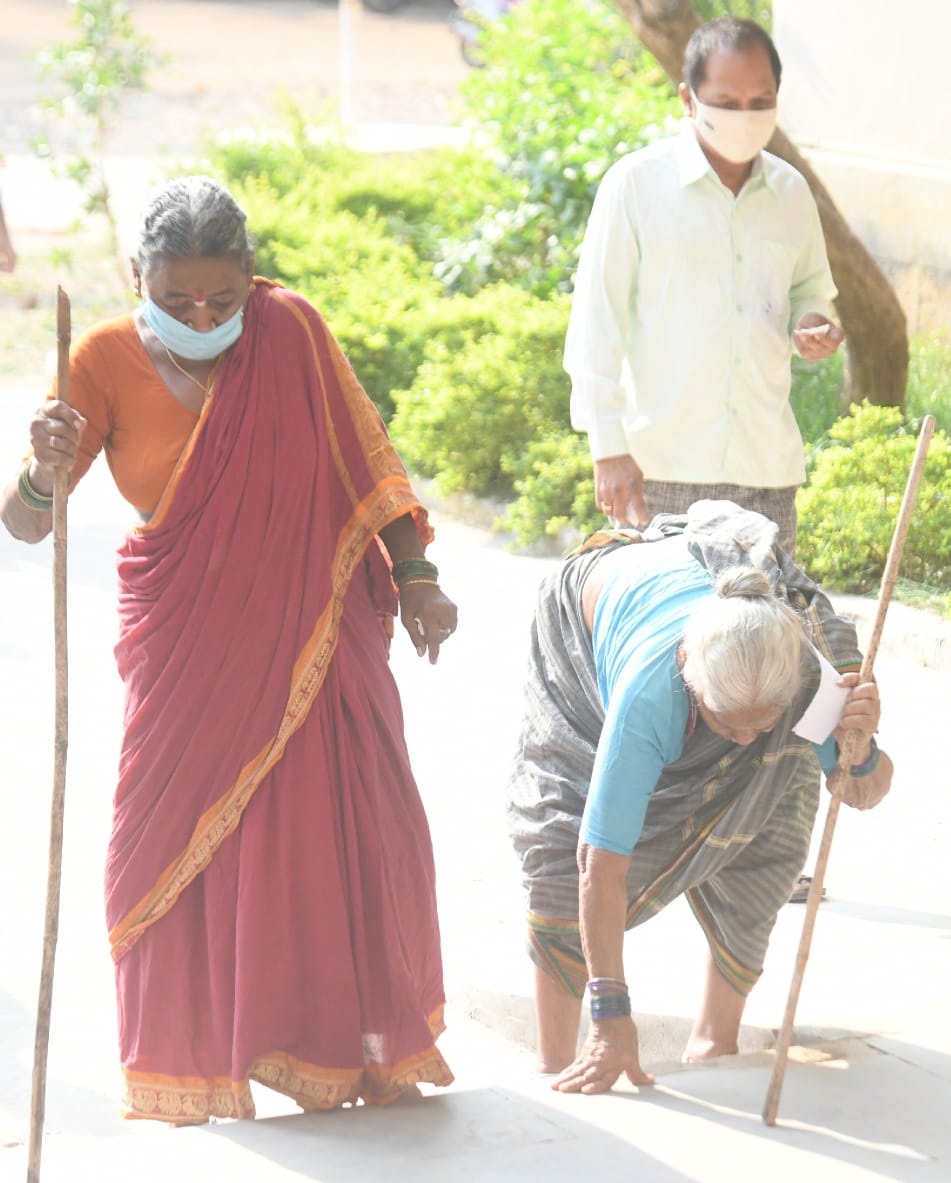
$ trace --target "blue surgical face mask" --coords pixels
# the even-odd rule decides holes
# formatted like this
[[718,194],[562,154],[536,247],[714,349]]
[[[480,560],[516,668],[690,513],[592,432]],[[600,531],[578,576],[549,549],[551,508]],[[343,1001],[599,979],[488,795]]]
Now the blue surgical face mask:
[[243,305],[226,321],[207,332],[196,331],[167,313],[150,299],[144,298],[141,308],[143,318],[162,344],[173,353],[186,360],[210,360],[218,356],[238,340],[243,330]]

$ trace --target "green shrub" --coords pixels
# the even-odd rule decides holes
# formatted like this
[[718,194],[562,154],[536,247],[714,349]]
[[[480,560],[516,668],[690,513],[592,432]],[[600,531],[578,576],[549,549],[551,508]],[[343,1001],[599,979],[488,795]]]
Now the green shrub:
[[[797,545],[798,560],[814,578],[846,592],[868,592],[879,586],[917,442],[917,430],[907,427],[901,409],[863,404],[831,427],[827,446],[816,454],[808,486],[800,490],[797,500],[800,523]],[[951,589],[951,447],[945,433],[936,431],[931,443],[915,511],[905,543],[901,568],[904,579],[937,588]]]
[[557,537],[567,530],[583,536],[604,524],[604,516],[595,506],[593,468],[586,437],[572,431],[551,434],[530,444],[522,453],[513,472],[516,497],[499,524],[513,533],[517,542],[526,545],[545,537]]
[[445,288],[434,276],[433,266],[447,234],[459,233],[475,219],[480,190],[466,184],[467,154],[451,150],[383,158],[370,156],[318,135],[292,107],[287,136],[271,141],[235,140],[216,150],[215,163],[248,213],[257,249],[256,270],[304,293],[320,309],[353,364],[356,373],[387,421],[393,412],[392,390],[411,386],[430,337],[444,333],[460,347],[454,325],[461,317],[446,307]]
[[477,494],[510,495],[522,452],[531,444],[551,432],[568,429],[569,383],[561,362],[568,308],[566,299],[539,301],[521,290],[500,285],[471,297],[457,297],[446,302],[438,322],[428,325],[429,337],[413,384],[394,393],[397,409],[391,423],[391,436],[408,465],[434,478],[443,491],[465,490]]
[[[305,175],[300,184],[292,185],[280,166],[280,155],[272,150],[264,155],[268,176],[249,175],[231,187],[247,212],[256,243],[256,270],[302,293],[320,310],[349,358],[359,378],[386,420],[392,412],[391,390],[411,383],[422,358],[422,344],[426,337],[425,321],[432,316],[431,305],[443,302],[443,289],[410,245],[393,238],[383,218],[369,206],[359,215],[343,207],[340,188],[322,184],[320,170]],[[273,172],[281,173],[280,182],[271,184]],[[229,160],[233,167],[242,159],[237,154]]]
[[[501,138],[488,153],[446,151],[380,160],[313,136],[299,120],[283,142],[234,142],[221,150],[220,164],[248,215],[258,243],[258,269],[298,289],[320,308],[385,417],[406,462],[443,488],[510,499],[503,523],[523,545],[567,531],[588,532],[603,521],[594,506],[592,469],[584,436],[571,431],[568,418],[569,383],[561,362],[569,299],[559,291],[572,267],[587,204],[610,157],[637,145],[608,135],[602,122],[587,140],[569,124],[561,75],[569,51],[603,56],[604,39],[582,46],[562,0],[554,0],[532,17],[536,30],[560,14],[574,31],[551,30],[551,60],[556,80],[547,127],[537,120],[548,65],[545,47],[517,46],[523,66],[535,52],[538,77],[523,78],[528,126],[501,152]],[[809,485],[799,493],[801,560],[814,576],[844,590],[873,591],[881,575],[917,434],[897,410],[864,406],[839,419],[844,359],[838,355],[821,363],[793,362],[792,404],[806,444]],[[908,399],[909,421],[930,411],[945,431],[935,438],[903,561],[904,582],[951,590],[951,461],[946,433],[951,427],[951,350],[947,337],[936,334],[912,343]],[[582,112],[607,99],[608,121],[618,116],[615,68],[591,69],[572,96]],[[492,113],[496,132],[520,118],[516,87],[508,83]],[[592,10],[580,5],[584,21],[613,19],[599,2]],[[571,140],[581,156],[565,154],[559,135]],[[622,57],[626,69],[643,72],[643,67]],[[512,163],[511,174],[498,171],[500,161]],[[491,64],[471,85],[491,77]],[[501,275],[519,283],[489,283]],[[603,94],[589,79],[604,81]]]
[[691,0],[691,5],[697,16],[703,22],[720,16],[731,15],[739,18],[756,20],[769,30],[772,24],[772,0]]
[[216,142],[211,150],[211,163],[235,191],[250,183],[281,196],[297,191],[303,194],[310,190],[311,201],[319,202],[323,196],[322,191],[309,188],[308,178],[346,174],[358,155],[324,129],[318,137],[298,107],[288,105],[285,110],[286,130],[263,139],[253,136],[244,136]]
[[938,427],[946,433],[951,433],[951,337],[946,331],[926,334],[913,339],[910,344],[910,362],[905,404],[906,414],[915,418],[922,418],[927,414],[934,414]]
[[679,113],[679,104],[668,78],[641,46],[630,25],[609,0],[526,0],[485,30],[482,38],[486,67],[472,73],[463,86],[464,109],[484,156],[479,187],[490,195],[487,207],[466,235],[446,243],[442,275],[454,290],[470,290],[499,279],[518,282],[540,295],[568,288],[578,248],[596,189],[605,171],[615,160],[668,130],[669,118]]
[[212,162],[236,193],[252,187],[272,193],[277,198],[292,197],[297,205],[308,210],[315,220],[341,212],[375,219],[395,241],[411,246],[418,257],[432,261],[438,257],[442,241],[448,236],[464,234],[484,208],[491,194],[476,183],[480,170],[486,173],[481,152],[448,148],[380,157],[356,150],[332,138],[332,129],[312,125],[298,108],[288,106],[288,130],[281,137],[265,141],[238,139],[216,147]]
[[812,446],[821,442],[835,421],[842,416],[843,408],[843,355],[840,351],[828,358],[817,362],[808,362],[794,355],[792,361],[792,381],[790,395],[790,403],[805,444],[807,472],[810,466]]
[[[806,362],[794,355],[792,363],[792,385],[790,401],[806,446],[807,471],[810,465],[814,445],[821,449],[830,427],[843,413],[844,370],[845,356],[842,350],[821,362]],[[938,428],[951,433],[951,340],[946,333],[936,332],[919,336],[910,342],[910,361],[904,413],[911,420],[920,420],[927,414],[934,414]]]

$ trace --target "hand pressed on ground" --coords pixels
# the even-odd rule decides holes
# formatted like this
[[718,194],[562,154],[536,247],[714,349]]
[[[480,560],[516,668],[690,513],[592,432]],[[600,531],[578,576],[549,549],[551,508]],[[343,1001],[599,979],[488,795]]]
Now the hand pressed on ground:
[[622,1073],[636,1086],[654,1084],[655,1077],[642,1069],[639,1062],[639,1045],[636,1025],[632,1018],[618,1017],[594,1023],[575,1061],[558,1076],[551,1086],[553,1090],[569,1093],[598,1094],[610,1090]]

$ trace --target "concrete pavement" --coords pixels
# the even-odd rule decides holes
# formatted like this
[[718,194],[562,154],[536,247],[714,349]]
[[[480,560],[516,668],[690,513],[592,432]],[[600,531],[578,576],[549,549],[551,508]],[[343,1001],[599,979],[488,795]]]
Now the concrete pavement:
[[[848,1048],[848,1057],[808,1066],[790,1065],[785,1104],[796,1118],[770,1130],[760,1123],[757,1110],[765,1064],[669,1074],[640,1095],[627,1088],[600,1098],[571,1098],[552,1093],[544,1080],[532,1079],[528,1064],[484,1034],[457,1026],[444,1043],[461,1070],[456,1085],[446,1093],[383,1111],[363,1108],[172,1131],[150,1126],[112,1137],[50,1134],[44,1146],[43,1180],[95,1179],[99,1183],[164,1183],[168,1180],[230,1179],[234,1183],[282,1183],[305,1179],[336,1183],[454,1179],[464,1183],[543,1183],[611,1178],[637,1179],[652,1183],[706,1183],[717,1180],[840,1183],[904,1180],[934,1183],[947,1180],[946,1087],[934,1088],[926,1074],[899,1060],[858,1046]],[[4,1180],[21,1178],[22,1154],[0,1156]],[[885,1095],[902,1099],[898,1109],[885,1104]]]
[[[119,688],[109,654],[114,627],[111,553],[127,517],[103,473],[93,474],[71,508],[71,737],[62,916],[48,1088],[43,1180],[111,1179],[399,1180],[451,1173],[462,1181],[587,1180],[615,1167],[650,1182],[732,1180],[946,1180],[951,1177],[951,1017],[951,883],[946,871],[951,800],[941,758],[951,672],[907,660],[904,642],[896,655],[886,627],[878,670],[886,706],[882,740],[899,767],[894,790],[880,808],[865,815],[843,810],[797,1018],[797,1035],[775,1130],[759,1121],[770,1073],[772,1034],[781,1021],[804,910],[788,906],[779,919],[763,980],[751,996],[739,1057],[700,1068],[677,1063],[699,988],[704,943],[687,909],[675,905],[627,938],[627,969],[647,1060],[659,1083],[638,1094],[625,1083],[606,1098],[560,1097],[532,1072],[529,963],[523,952],[520,890],[502,819],[502,791],[518,723],[527,626],[538,581],[556,560],[513,555],[492,535],[437,512],[434,556],[461,608],[461,627],[435,669],[418,660],[403,636],[394,644],[394,666],[403,692],[408,738],[435,837],[444,938],[449,1030],[441,1043],[458,1077],[453,1088],[392,1110],[290,1116],[287,1101],[261,1090],[260,1121],[175,1131],[119,1121],[111,970],[103,930],[100,887],[120,717]],[[0,891],[4,900],[0,984],[0,1180],[23,1178],[45,878],[51,743],[49,547],[23,548],[0,537],[3,792],[8,821],[0,835]],[[0,398],[0,455],[16,455],[21,427],[18,415]],[[917,617],[921,635],[933,632],[931,618]]]
[[[556,560],[512,555],[498,539],[439,508],[434,556],[461,611],[461,626],[435,670],[418,661],[403,636],[392,657],[405,702],[408,741],[435,836],[450,1026],[441,1044],[458,1078],[453,1088],[386,1112],[361,1108],[322,1115],[291,1115],[284,1099],[259,1091],[260,1121],[177,1131],[120,1121],[111,970],[102,917],[101,882],[122,706],[110,653],[114,630],[112,554],[127,516],[103,470],[90,476],[70,509],[71,730],[63,892],[47,1096],[43,1181],[180,1180],[404,1180],[447,1176],[486,1183],[581,1181],[621,1173],[649,1183],[917,1180],[951,1180],[951,876],[947,874],[951,796],[945,749],[951,686],[951,629],[897,604],[891,610],[876,668],[886,705],[882,739],[898,769],[891,797],[869,815],[842,810],[797,1018],[797,1037],[775,1130],[761,1124],[774,1032],[781,1021],[804,910],[788,906],[779,917],[765,972],[748,1005],[739,1057],[700,1068],[679,1065],[679,1052],[697,1002],[705,946],[687,909],[676,904],[627,938],[627,967],[646,1060],[659,1082],[639,1094],[626,1085],[601,1098],[560,1097],[532,1072],[531,968],[523,950],[519,873],[504,832],[502,795],[519,720],[528,623],[538,582]],[[0,1183],[25,1177],[33,1033],[44,905],[52,738],[50,547],[24,548],[1,534],[0,550],[0,791],[5,817],[0,842]],[[7,146],[7,218],[30,233],[68,224],[76,199],[23,153],[24,134]],[[13,472],[35,397],[0,376],[0,467]],[[135,155],[152,110],[145,106],[114,173],[125,217],[133,217],[156,161]],[[232,7],[221,3],[177,5],[167,1],[142,7],[143,15],[210,19]],[[162,98],[169,125],[177,129],[200,100],[172,78]],[[243,92],[250,74],[230,52],[219,56]],[[843,599],[867,632],[871,605]],[[187,46],[208,66],[189,24]],[[28,20],[53,6],[29,2]],[[420,122],[433,104],[420,90]],[[236,98],[223,105],[232,124]]]

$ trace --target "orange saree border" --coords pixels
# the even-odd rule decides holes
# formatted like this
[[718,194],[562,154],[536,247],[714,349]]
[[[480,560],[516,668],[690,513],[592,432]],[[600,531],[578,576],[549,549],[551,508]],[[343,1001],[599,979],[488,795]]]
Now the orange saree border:
[[[250,1085],[253,1080],[289,1097],[304,1110],[327,1110],[362,1099],[368,1104],[387,1105],[398,1099],[407,1089],[420,1082],[447,1087],[455,1078],[434,1044],[392,1065],[369,1064],[353,1069],[333,1069],[310,1064],[278,1050],[255,1060],[245,1079],[176,1077],[126,1070],[121,1106],[122,1116],[129,1119],[159,1119],[175,1124],[199,1124],[213,1118],[250,1119],[256,1115]],[[427,1019],[434,1041],[445,1028],[442,1005]]]

